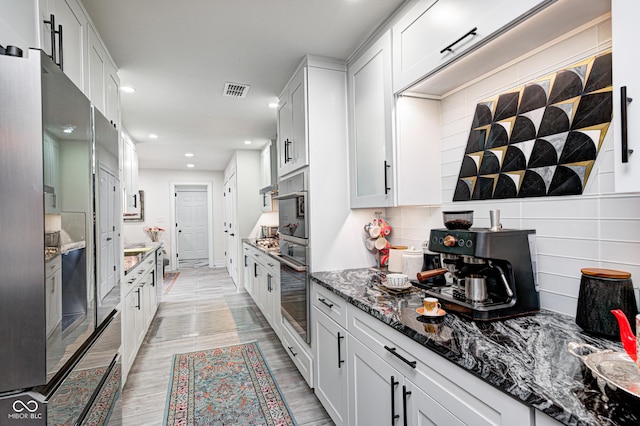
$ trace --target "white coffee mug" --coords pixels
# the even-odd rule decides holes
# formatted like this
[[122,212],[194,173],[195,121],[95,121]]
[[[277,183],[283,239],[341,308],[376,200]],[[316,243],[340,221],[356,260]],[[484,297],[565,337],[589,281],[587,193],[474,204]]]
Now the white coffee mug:
[[371,238],[377,238],[380,236],[381,232],[381,227],[377,225],[372,225],[369,229],[369,234]]
[[425,316],[426,315],[437,315],[441,307],[440,303],[439,303],[437,298],[431,297],[425,297],[423,303],[423,307]]
[[380,250],[384,249],[387,245],[388,242],[387,241],[384,237],[380,236],[375,241],[375,248],[379,250]]
[[365,242],[365,246],[367,249],[368,250],[374,250],[375,248],[375,240],[371,239],[367,239]]

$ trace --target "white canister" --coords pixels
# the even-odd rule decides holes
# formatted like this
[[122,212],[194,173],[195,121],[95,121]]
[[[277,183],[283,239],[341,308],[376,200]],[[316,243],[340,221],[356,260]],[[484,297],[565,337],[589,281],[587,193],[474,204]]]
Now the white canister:
[[402,268],[402,256],[404,252],[407,248],[407,246],[391,246],[389,250],[388,272],[395,273],[402,273],[403,269]]
[[417,279],[417,274],[422,271],[423,259],[423,253],[422,249],[416,249],[415,247],[411,247],[404,251],[402,255],[402,273],[407,275],[411,281]]

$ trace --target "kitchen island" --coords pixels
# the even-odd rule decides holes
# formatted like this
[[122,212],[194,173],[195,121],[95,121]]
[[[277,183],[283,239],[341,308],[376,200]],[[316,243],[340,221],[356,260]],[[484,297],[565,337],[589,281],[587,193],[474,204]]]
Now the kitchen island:
[[[571,425],[640,425],[640,401],[620,390],[607,389],[605,398],[596,381],[578,358],[567,352],[568,342],[586,343],[602,349],[622,350],[621,344],[584,334],[571,317],[544,310],[534,315],[492,322],[473,322],[450,312],[435,322],[420,322],[416,309],[422,306],[424,292],[416,288],[405,294],[393,294],[380,286],[382,279],[380,271],[360,269],[312,273],[311,278],[313,283],[328,290],[356,308],[390,327],[378,326],[381,332],[396,331],[425,349],[447,360],[451,366],[456,365],[481,380],[523,404],[535,409],[535,424],[555,423],[540,412],[564,424]],[[457,385],[465,389],[465,384],[458,380]],[[434,354],[423,353],[424,359]],[[397,351],[408,349],[398,345]],[[356,317],[357,309],[351,316]],[[428,364],[433,368],[437,363]]]

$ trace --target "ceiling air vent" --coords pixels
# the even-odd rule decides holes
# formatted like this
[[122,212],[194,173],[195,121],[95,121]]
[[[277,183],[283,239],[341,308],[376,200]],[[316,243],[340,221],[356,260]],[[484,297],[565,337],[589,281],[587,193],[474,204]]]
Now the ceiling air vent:
[[239,98],[245,98],[251,86],[243,84],[233,83],[226,82],[224,88],[223,95],[225,96]]

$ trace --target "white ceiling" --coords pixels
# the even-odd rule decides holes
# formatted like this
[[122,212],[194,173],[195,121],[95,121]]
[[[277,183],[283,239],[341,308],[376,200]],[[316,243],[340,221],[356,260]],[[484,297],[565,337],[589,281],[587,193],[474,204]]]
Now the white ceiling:
[[[122,126],[137,144],[140,168],[171,169],[185,169],[188,162],[195,164],[195,170],[222,170],[235,149],[259,149],[276,136],[276,110],[267,106],[274,102],[304,56],[308,54],[346,60],[380,23],[406,0],[82,0],[84,5],[118,67],[121,85],[135,87],[135,94],[121,93]],[[251,85],[246,98],[222,97],[225,81]],[[196,156],[191,159],[184,158],[184,152],[192,152]],[[155,140],[148,138],[151,132],[160,136]],[[254,142],[249,146],[244,144],[245,139]]]

